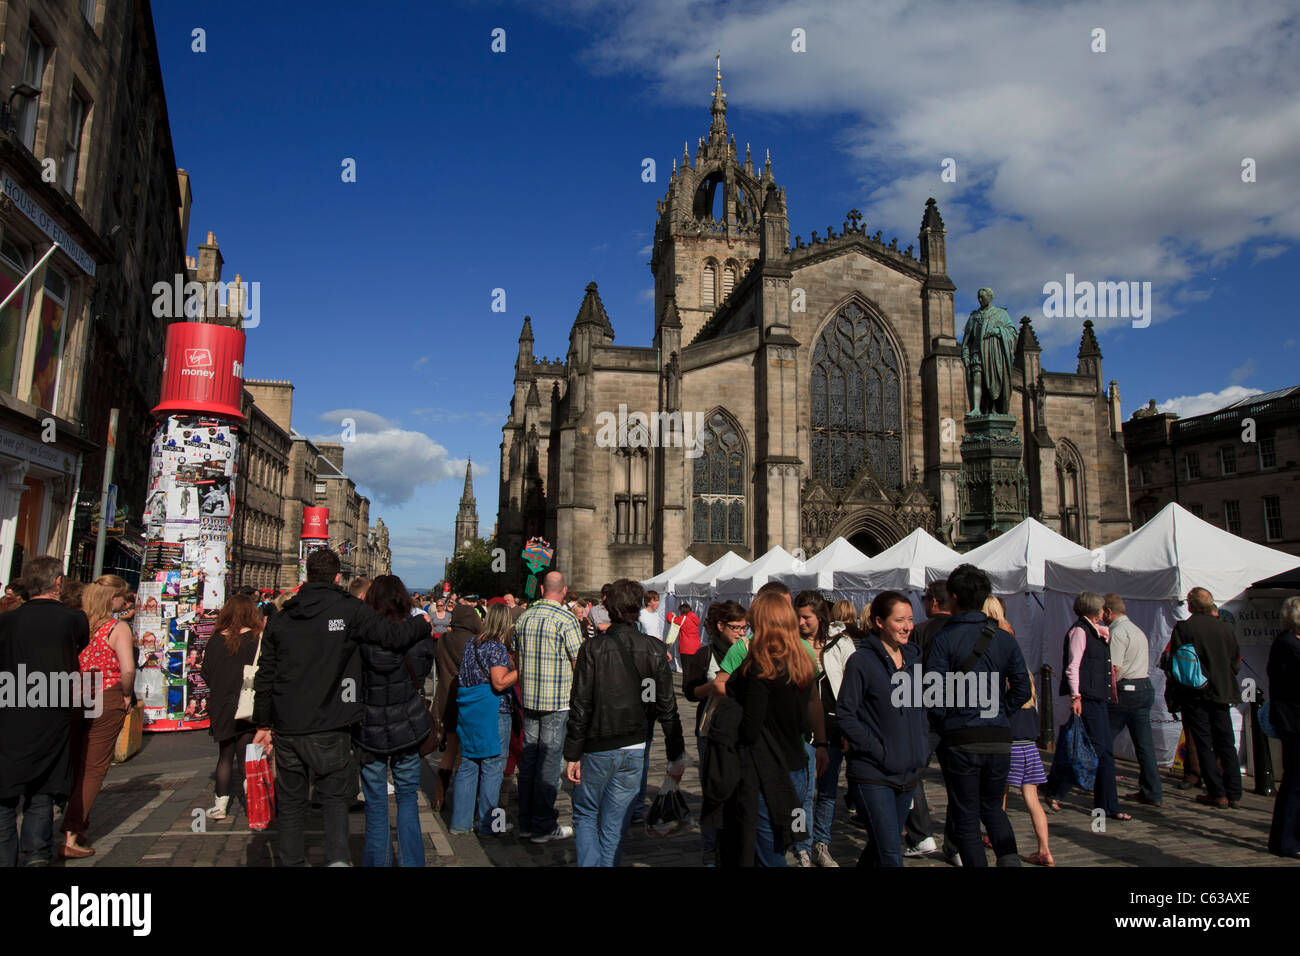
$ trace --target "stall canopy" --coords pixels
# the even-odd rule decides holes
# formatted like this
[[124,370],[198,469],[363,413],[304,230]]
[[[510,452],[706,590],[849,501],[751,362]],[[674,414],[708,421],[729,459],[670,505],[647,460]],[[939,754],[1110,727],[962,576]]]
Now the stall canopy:
[[837,592],[863,592],[889,589],[906,590],[922,590],[926,585],[926,568],[933,566],[950,565],[954,567],[962,562],[962,556],[918,527],[900,541],[880,553],[855,566],[833,572],[833,589]]
[[1027,518],[1019,524],[995,538],[947,563],[931,566],[927,573],[927,583],[945,579],[958,564],[970,563],[988,573],[994,594],[1002,595],[1044,590],[1045,561],[1071,558],[1091,560],[1091,552],[1048,528],[1033,518]]
[[711,600],[714,587],[720,577],[736,573],[750,562],[735,553],[730,551],[692,575],[680,579],[675,582],[675,595],[678,601],[689,600],[692,604],[707,608],[707,603]]
[[1086,554],[1046,561],[1045,588],[1067,594],[1089,591],[1101,594],[1115,593],[1129,600],[1181,600],[1193,586],[1207,589],[1218,603],[1233,598],[1257,582],[1299,566],[1300,557],[1250,542],[1195,516],[1173,502],[1135,532]]
[[690,555],[672,567],[651,578],[641,582],[642,587],[648,590],[654,590],[662,594],[674,594],[676,584],[703,570],[706,565]]
[[786,584],[795,593],[805,590],[831,591],[834,585],[834,572],[856,566],[868,560],[866,556],[842,537],[838,537],[810,559],[802,562],[796,562],[790,571],[773,574],[772,578]]
[[779,546],[775,546],[755,561],[726,576],[719,576],[715,588],[715,600],[733,600],[744,605],[749,604],[757,590],[778,574],[791,572],[796,558]]

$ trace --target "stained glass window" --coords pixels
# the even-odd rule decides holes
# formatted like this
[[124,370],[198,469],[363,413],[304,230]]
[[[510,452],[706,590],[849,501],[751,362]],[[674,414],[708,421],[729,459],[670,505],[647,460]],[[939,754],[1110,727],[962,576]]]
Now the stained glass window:
[[833,318],[814,346],[811,374],[811,452],[813,477],[827,481],[835,489],[850,484],[864,467],[869,467],[888,488],[902,485],[902,403],[899,358],[882,325],[854,302],[848,304]]
[[744,546],[745,541],[746,509],[746,473],[743,446],[734,426],[726,416],[716,412],[708,421],[703,436],[703,452],[693,466],[692,514],[692,537],[695,542]]

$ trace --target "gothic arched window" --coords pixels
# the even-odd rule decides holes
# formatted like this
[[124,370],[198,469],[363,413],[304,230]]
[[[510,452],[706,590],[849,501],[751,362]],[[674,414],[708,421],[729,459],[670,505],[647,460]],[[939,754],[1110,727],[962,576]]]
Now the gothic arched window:
[[613,454],[614,516],[615,543],[644,544],[649,543],[649,523],[650,517],[648,505],[649,471],[649,456],[645,448],[616,449]]
[[812,355],[811,384],[811,441],[812,475],[837,489],[849,485],[862,467],[870,467],[888,489],[903,485],[902,445],[902,399],[899,357],[882,324],[852,301],[839,311],[819,337]]
[[722,291],[722,299],[725,301],[727,297],[731,294],[736,282],[738,271],[736,264],[732,262],[728,262],[725,267],[723,274]]
[[703,306],[710,308],[714,307],[716,303],[716,287],[717,265],[711,260],[707,260],[703,267],[701,281],[701,301]]
[[1070,541],[1087,546],[1086,533],[1087,524],[1086,503],[1084,488],[1084,471],[1081,457],[1072,443],[1062,440],[1058,445],[1056,460],[1060,522],[1059,532]]
[[694,462],[692,501],[692,542],[743,546],[745,542],[747,496],[746,491],[746,467],[744,447],[733,423],[721,412],[715,412],[708,421],[702,437],[704,443],[702,453]]

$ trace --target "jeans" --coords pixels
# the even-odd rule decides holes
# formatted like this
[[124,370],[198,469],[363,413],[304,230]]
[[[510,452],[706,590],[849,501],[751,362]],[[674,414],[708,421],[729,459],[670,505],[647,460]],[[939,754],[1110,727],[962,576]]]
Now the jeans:
[[[758,815],[756,832],[755,865],[762,867],[786,867],[785,847],[777,838],[771,826],[767,804],[760,790],[758,805]],[[789,772],[800,807],[806,802],[809,780],[809,775],[805,767]],[[806,811],[802,823],[802,832],[807,833],[809,820]],[[800,828],[796,824],[795,831],[799,832]]]
[[913,790],[901,791],[882,785],[855,783],[851,787],[857,804],[867,819],[869,839],[859,859],[858,866],[903,867],[902,831],[913,800]]
[[806,780],[802,798],[806,838],[797,842],[792,849],[797,852],[811,852],[813,839],[812,834],[812,829],[815,825],[814,808],[816,793],[815,785],[816,781],[816,749],[806,741],[804,745],[807,756]]
[[361,865],[369,867],[388,867],[392,865],[391,839],[389,827],[387,786],[388,770],[391,761],[397,803],[397,834],[400,865],[404,867],[421,867],[425,865],[424,845],[419,819],[418,797],[422,762],[417,750],[361,764],[361,778],[365,804],[365,841]]
[[639,785],[639,790],[630,807],[628,818],[629,826],[643,822],[646,814],[646,795],[650,762],[651,747],[654,737],[654,729],[652,724],[644,753],[644,764]]
[[813,841],[829,845],[831,839],[831,830],[834,818],[839,777],[843,759],[843,750],[839,747],[833,746],[828,749],[828,762],[825,772],[816,779],[813,821]]
[[466,833],[473,829],[475,816],[477,816],[479,833],[484,836],[492,834],[501,787],[509,751],[511,720],[509,713],[497,713],[500,753],[496,757],[470,758],[463,755],[453,783],[450,833]]
[[1282,773],[1274,806],[1267,847],[1274,853],[1288,855],[1300,854],[1300,734],[1279,732],[1282,745]]
[[1110,731],[1112,739],[1127,727],[1132,739],[1140,769],[1139,777],[1141,794],[1150,801],[1162,801],[1162,787],[1152,737],[1150,713],[1154,698],[1154,689],[1148,678],[1133,680],[1120,680],[1117,686],[1119,704],[1109,704]]
[[646,761],[648,747],[643,750],[615,750],[584,754],[581,759],[581,781],[573,792],[573,821],[578,867],[613,867],[618,865],[630,808]]
[[[1108,702],[1086,699],[1082,699],[1082,719],[1097,756],[1096,774],[1093,795],[1093,807],[1103,809],[1108,817],[1114,817],[1120,812],[1115,777],[1115,765]],[[1074,781],[1064,741],[1063,725],[1044,793],[1046,799],[1056,799],[1068,792]]]
[[325,855],[328,863],[351,863],[348,841],[348,809],[355,796],[356,776],[349,732],[336,730],[302,735],[274,734],[273,741],[276,764],[275,786],[280,866],[305,867],[304,826],[308,805],[310,776],[315,774],[315,793],[323,806]]
[[[54,807],[52,795],[37,793],[22,798],[14,797],[0,800],[0,867],[9,868],[18,866],[20,850],[23,864],[50,863],[53,849],[53,817]],[[23,802],[22,828],[19,836],[17,816],[20,798]]]
[[[700,823],[701,847],[704,866],[715,866],[717,862],[718,832],[716,828]],[[700,766],[702,774],[709,742],[707,736],[699,735],[697,739]]]
[[1227,797],[1230,801],[1239,801],[1243,793],[1238,753],[1231,720],[1230,705],[1198,701],[1184,706],[1184,717],[1198,754],[1202,777],[1209,796],[1213,798]]
[[999,866],[1020,866],[1015,837],[1006,814],[1002,807],[1010,765],[1010,754],[978,754],[955,749],[941,748],[940,757],[949,799],[949,814],[954,820],[955,836],[963,867],[988,867],[980,832],[981,820],[987,830]]
[[524,834],[546,834],[554,830],[559,820],[555,806],[563,771],[563,743],[569,714],[567,710],[544,712],[523,710],[524,741],[518,771],[519,823],[520,832]]

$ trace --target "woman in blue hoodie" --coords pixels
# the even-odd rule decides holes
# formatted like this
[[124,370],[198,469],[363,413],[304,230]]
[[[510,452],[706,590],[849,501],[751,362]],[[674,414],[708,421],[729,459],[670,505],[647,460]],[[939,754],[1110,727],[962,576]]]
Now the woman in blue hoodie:
[[857,803],[868,819],[869,842],[859,861],[859,866],[903,866],[902,832],[912,801],[913,791],[927,763],[929,746],[927,720],[920,693],[920,649],[908,641],[913,630],[912,608],[906,596],[889,590],[877,596],[868,609],[872,633],[862,647],[848,659],[835,707],[840,731],[849,744],[847,778]]

